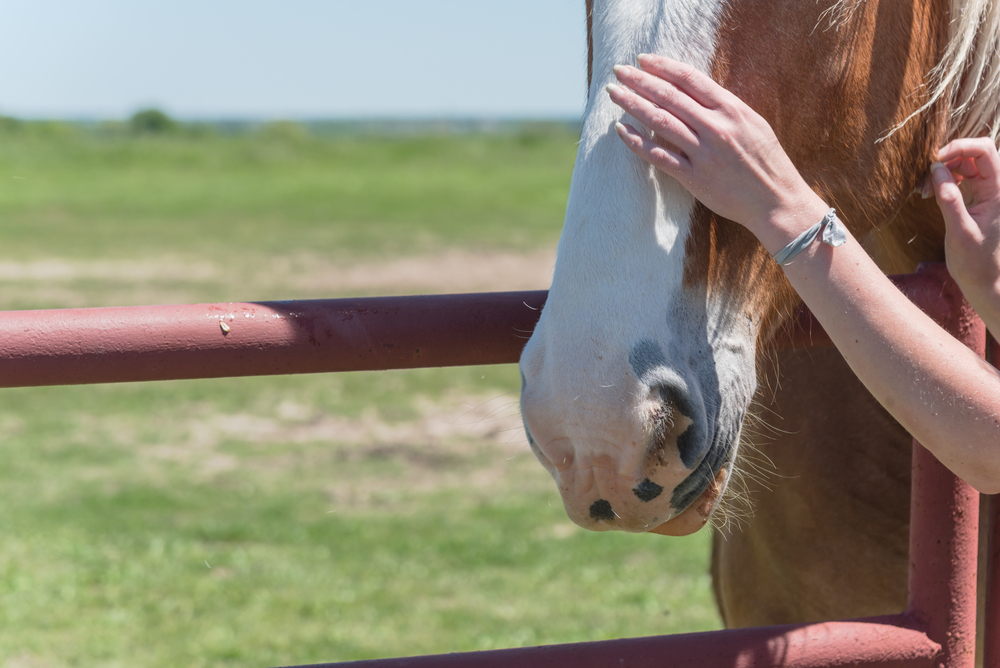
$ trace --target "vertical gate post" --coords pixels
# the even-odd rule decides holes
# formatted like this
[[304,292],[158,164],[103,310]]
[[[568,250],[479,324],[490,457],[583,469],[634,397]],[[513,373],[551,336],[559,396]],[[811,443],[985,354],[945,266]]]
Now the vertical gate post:
[[[984,668],[1000,668],[1000,495],[991,495],[988,500],[988,517],[983,520],[987,522],[987,551],[984,565],[986,572],[984,580],[985,594],[984,617],[984,649],[983,664]],[[987,343],[987,360],[994,366],[1000,365],[1000,345],[993,336],[989,336]]]
[[924,624],[929,637],[942,645],[942,656],[935,664],[944,668],[972,668],[975,663],[977,545],[978,541],[978,494],[969,485],[952,474],[931,453],[914,440],[911,507],[910,542],[909,614]]
[[[978,550],[979,495],[972,487],[955,476],[914,439],[912,470],[910,540],[909,613],[925,625],[929,637],[942,645],[942,654],[936,665],[946,668],[972,668],[975,663],[976,603],[976,577]],[[951,318],[941,325],[979,355],[985,354],[986,330],[982,322],[964,299],[958,287],[941,266],[919,270],[941,273],[943,299],[951,303]]]

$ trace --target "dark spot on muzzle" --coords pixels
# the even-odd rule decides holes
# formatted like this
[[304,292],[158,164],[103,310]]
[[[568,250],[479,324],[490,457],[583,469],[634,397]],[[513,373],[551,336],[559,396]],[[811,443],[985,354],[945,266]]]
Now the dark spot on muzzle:
[[701,495],[712,481],[725,460],[725,451],[722,447],[710,451],[695,470],[675,488],[671,500],[671,507],[678,512],[687,508]]
[[607,500],[599,499],[592,504],[590,508],[590,518],[597,520],[606,520],[610,521],[615,519],[615,514],[610,503]]
[[668,366],[667,360],[660,345],[657,342],[649,340],[641,340],[635,344],[629,354],[629,363],[633,371],[637,378],[642,379],[649,373],[657,368]]
[[658,497],[663,491],[663,487],[653,482],[647,478],[632,490],[642,502],[649,502]]
[[[671,500],[671,507],[677,512],[685,509],[698,499],[714,480],[719,470],[733,461],[735,450],[735,434],[721,431],[716,433],[708,452],[694,471],[674,489]],[[742,415],[737,424],[742,424]]]

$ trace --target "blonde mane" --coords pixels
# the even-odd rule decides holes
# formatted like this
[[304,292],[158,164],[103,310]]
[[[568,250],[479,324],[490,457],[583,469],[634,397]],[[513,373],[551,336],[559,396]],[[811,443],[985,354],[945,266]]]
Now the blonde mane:
[[[947,138],[990,136],[996,144],[1000,139],[1000,2],[992,0],[950,0],[949,39],[941,60],[928,74],[926,86],[930,91],[930,97],[926,103],[883,137],[888,137],[909,121],[942,101],[950,111],[947,128]],[[832,27],[848,21],[863,0],[838,0],[822,14]]]
[[947,100],[951,113],[948,124],[948,139],[967,136],[990,136],[996,143],[1000,137],[1000,4],[990,0],[951,0],[950,11],[949,41],[941,61],[930,73],[931,98],[921,111],[942,99]]

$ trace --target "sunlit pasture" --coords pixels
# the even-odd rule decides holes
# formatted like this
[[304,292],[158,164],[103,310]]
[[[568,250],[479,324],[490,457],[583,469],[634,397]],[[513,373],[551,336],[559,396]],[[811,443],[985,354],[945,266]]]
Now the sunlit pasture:
[[[708,532],[686,538],[585,532],[568,522],[551,479],[528,451],[520,428],[516,366],[0,390],[0,666],[269,666],[567,642],[718,628],[708,577]],[[575,154],[574,131],[556,123],[475,133],[434,127],[386,134],[276,124],[259,128],[178,127],[159,132],[6,122],[0,128],[0,309],[16,309],[541,288],[549,278]]]

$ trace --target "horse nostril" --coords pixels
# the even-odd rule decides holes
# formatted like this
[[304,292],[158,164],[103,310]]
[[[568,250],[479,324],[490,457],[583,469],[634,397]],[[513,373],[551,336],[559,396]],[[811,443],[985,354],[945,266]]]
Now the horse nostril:
[[662,410],[654,418],[654,438],[650,448],[662,446],[655,441],[662,441],[671,436],[676,439],[676,447],[683,465],[688,469],[692,469],[707,451],[708,443],[701,427],[700,411],[693,401],[689,392],[683,389],[668,385],[660,385],[655,388],[663,404]]
[[614,520],[616,516],[611,505],[607,500],[599,499],[592,504],[590,508],[590,518],[597,520]]
[[633,491],[638,498],[644,502],[649,502],[658,497],[663,491],[663,487],[653,482],[647,478],[633,489]]

